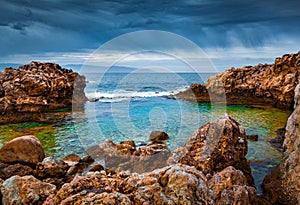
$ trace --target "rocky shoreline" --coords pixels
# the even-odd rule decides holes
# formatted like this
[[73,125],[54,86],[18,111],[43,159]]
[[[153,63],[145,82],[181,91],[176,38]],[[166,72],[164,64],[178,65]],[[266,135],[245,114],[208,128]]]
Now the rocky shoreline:
[[294,101],[294,90],[299,83],[300,73],[300,51],[296,54],[287,54],[277,58],[273,64],[260,64],[256,66],[249,66],[241,68],[232,68],[208,79],[207,83],[203,84],[192,84],[189,89],[174,96],[179,99],[184,99],[202,102],[209,102],[233,104],[253,105],[258,104],[265,104],[284,109],[293,109]]
[[72,107],[72,103],[77,104],[83,104],[87,99],[84,94],[85,82],[85,77],[69,69],[61,68],[58,64],[52,63],[43,63],[34,61],[26,65],[21,66],[17,69],[9,68],[5,68],[3,72],[0,72],[0,111],[1,115],[0,120],[0,124],[15,123],[33,121],[43,122],[56,120],[57,116],[49,114],[48,112],[56,109],[63,108]]
[[81,204],[85,203],[104,204],[268,204],[264,198],[257,196],[253,183],[250,167],[245,157],[247,153],[247,140],[244,128],[230,116],[223,116],[218,121],[206,124],[193,133],[184,146],[172,152],[159,140],[155,140],[144,146],[136,147],[134,141],[128,141],[116,144],[109,140],[98,146],[91,147],[87,152],[88,156],[84,158],[74,155],[67,156],[61,160],[45,158],[41,143],[33,136],[26,136],[17,138],[5,144],[0,150],[0,171],[2,200],[3,204],[12,204],[20,202],[42,204]]
[[[9,204],[195,204],[300,204],[300,130],[299,126],[300,118],[300,53],[285,55],[281,58],[277,58],[273,65],[262,65],[228,70],[211,78],[204,85],[194,84],[187,91],[177,94],[176,98],[206,102],[211,102],[210,96],[214,98],[215,102],[223,98],[225,92],[227,104],[268,104],[285,109],[295,109],[289,118],[285,130],[283,148],[283,159],[265,179],[262,186],[264,194],[260,196],[256,193],[249,163],[246,158],[247,150],[247,137],[244,128],[232,117],[225,115],[215,122],[210,122],[200,127],[190,136],[184,145],[171,152],[162,140],[169,139],[165,133],[156,132],[151,136],[148,144],[137,147],[134,141],[127,141],[116,144],[108,139],[102,144],[91,147],[87,150],[87,156],[83,158],[75,155],[69,155],[62,159],[45,158],[43,147],[37,138],[33,136],[25,136],[16,138],[2,146],[0,150],[0,181],[2,204]],[[0,73],[0,110],[3,114],[0,119],[0,123],[17,122],[32,120],[42,120],[43,117],[37,117],[48,111],[63,107],[71,107],[73,98],[73,85],[78,82],[76,93],[79,98],[74,101],[80,104],[86,100],[83,90],[85,86],[85,78],[69,70],[63,69],[57,64],[33,62],[16,70],[9,68]]]

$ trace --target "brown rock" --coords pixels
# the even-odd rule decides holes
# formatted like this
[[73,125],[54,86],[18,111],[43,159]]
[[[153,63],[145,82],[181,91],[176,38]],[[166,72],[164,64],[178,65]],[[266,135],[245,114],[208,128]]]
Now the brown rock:
[[217,204],[242,204],[246,205],[255,204],[257,201],[256,191],[254,187],[246,186],[247,182],[246,178],[241,171],[237,170],[233,167],[229,166],[220,172],[216,173],[208,182],[210,190],[213,190],[214,196],[214,202]]
[[258,135],[256,134],[252,134],[254,135],[246,135],[247,139],[250,140],[254,141],[258,141]]
[[35,172],[36,176],[41,179],[48,178],[64,178],[69,168],[69,165],[66,163],[60,160],[56,160],[52,158],[48,157],[49,158],[46,158],[41,162],[37,164]]
[[9,164],[0,163],[0,178],[4,179],[5,180],[15,175],[21,176],[32,175],[34,172],[34,170],[30,167],[26,165],[18,164],[9,165]]
[[169,138],[168,134],[162,131],[152,131],[149,138],[150,141],[155,143],[159,143],[163,141],[168,140]]
[[292,109],[293,106],[294,90],[299,82],[300,70],[300,53],[285,55],[280,58],[276,58],[274,64],[260,64],[256,66],[250,66],[236,69],[232,68],[224,72],[212,77],[203,85],[197,84],[191,85],[189,89],[176,95],[176,98],[180,98],[190,100],[201,102],[211,102],[233,104],[268,104],[285,109]]
[[84,92],[85,82],[85,78],[74,72],[60,67],[58,64],[52,63],[31,62],[31,63],[20,67],[17,69],[8,68],[1,72],[0,73],[0,111],[1,115],[0,120],[0,124],[21,122],[28,121],[46,121],[48,116],[41,114],[54,109],[60,108],[71,107],[72,103],[77,104],[83,104],[86,100]]
[[43,160],[45,156],[43,148],[40,142],[35,136],[30,135],[28,136],[24,136],[16,138],[8,142],[1,147],[0,152],[0,161],[6,163],[17,163],[28,164],[34,166],[39,162]]
[[18,204],[42,204],[45,199],[50,195],[55,193],[56,189],[54,185],[42,182],[32,176],[24,176],[22,177],[18,176],[14,176],[4,181],[4,182],[1,187],[1,191],[3,195],[2,202],[2,203],[7,205]]
[[284,157],[278,166],[264,179],[262,187],[265,195],[268,196],[271,203],[276,204],[300,204],[300,140],[300,128],[299,124],[300,120],[300,83],[295,90],[295,108],[293,112],[289,118],[287,122],[284,144],[285,148]]
[[167,160],[170,154],[170,151],[166,145],[162,144],[151,144],[144,146],[142,146],[136,149],[135,145],[132,141],[124,142],[117,144],[114,143],[110,140],[106,140],[104,143],[97,146],[90,147],[87,152],[90,156],[98,161],[104,160],[105,164],[105,167],[110,169],[114,171],[125,171],[127,170],[133,172],[141,173],[145,172],[149,172],[155,169],[163,167],[167,165]]
[[193,166],[207,174],[213,174],[229,166],[232,166],[242,171],[246,177],[249,185],[254,185],[254,182],[249,164],[246,159],[247,149],[247,140],[244,128],[232,118],[228,116],[224,116],[216,122],[211,122],[201,127],[191,135],[184,146],[176,149],[168,160],[169,164],[178,163],[186,164],[192,166]]
[[81,159],[81,158],[80,156],[73,154],[71,154],[67,156],[63,158],[62,157],[62,161],[63,161],[69,165],[70,166],[77,164]]

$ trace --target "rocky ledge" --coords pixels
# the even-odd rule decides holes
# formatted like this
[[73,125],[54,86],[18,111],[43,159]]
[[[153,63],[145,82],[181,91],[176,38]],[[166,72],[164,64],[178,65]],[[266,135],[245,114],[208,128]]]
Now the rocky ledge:
[[176,95],[176,98],[191,100],[201,102],[217,102],[231,104],[266,104],[285,109],[293,109],[294,90],[299,82],[300,74],[300,51],[296,54],[288,54],[284,55],[280,58],[276,58],[274,64],[260,64],[256,66],[249,66],[237,69],[233,68],[210,78],[205,84],[192,84],[189,89]]
[[[52,63],[31,62],[30,64],[21,66],[17,69],[9,68],[5,68],[3,72],[0,72],[0,111],[1,115],[0,120],[0,124],[21,122],[28,121],[41,121],[46,120],[46,117],[42,114],[48,111],[60,108],[71,107],[73,103],[81,104],[87,100],[84,93],[85,83],[85,77],[69,69],[61,68],[58,64]],[[77,93],[76,94],[73,99],[73,93]]]
[[[3,204],[138,204],[200,204],[269,204],[266,200],[256,195],[250,168],[245,157],[247,153],[247,140],[244,128],[237,122],[229,116],[224,116],[216,122],[206,124],[193,133],[184,146],[172,152],[159,140],[154,140],[151,135],[152,142],[147,145],[137,147],[133,141],[128,141],[116,144],[108,140],[102,144],[92,147],[87,152],[91,155],[84,158],[74,155],[67,156],[61,160],[50,158],[44,158],[41,145],[35,136],[28,136],[17,138],[3,146],[0,150],[0,179],[2,199]],[[28,146],[24,150],[19,147]],[[31,149],[34,154],[29,154]]]
[[295,90],[295,108],[293,112],[289,118],[287,122],[284,144],[283,145],[285,150],[283,159],[265,179],[262,186],[264,191],[264,194],[269,197],[271,203],[276,204],[300,204],[300,125],[299,127],[300,119],[300,83]]

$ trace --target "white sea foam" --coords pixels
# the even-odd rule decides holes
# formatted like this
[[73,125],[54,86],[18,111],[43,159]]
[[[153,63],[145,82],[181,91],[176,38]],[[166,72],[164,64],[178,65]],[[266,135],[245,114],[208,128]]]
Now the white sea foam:
[[94,92],[86,93],[87,98],[91,101],[108,102],[117,102],[130,99],[148,98],[151,97],[157,97],[172,96],[186,89],[186,87],[171,91],[146,91],[148,92],[143,91],[123,90],[117,90],[113,92],[109,93],[101,92]]

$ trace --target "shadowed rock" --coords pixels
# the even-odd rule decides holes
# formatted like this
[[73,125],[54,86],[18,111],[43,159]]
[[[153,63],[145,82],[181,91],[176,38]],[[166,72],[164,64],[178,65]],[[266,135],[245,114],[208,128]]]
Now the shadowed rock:
[[27,164],[32,166],[35,167],[35,165],[43,160],[45,156],[43,148],[40,142],[35,136],[30,135],[28,136],[24,136],[16,138],[8,142],[1,147],[0,152],[0,161],[6,163],[16,163]]
[[299,124],[300,120],[300,83],[295,90],[295,108],[293,112],[289,118],[287,122],[284,144],[285,151],[284,156],[280,164],[276,166],[272,172],[264,179],[262,187],[265,195],[269,197],[271,203],[276,204],[300,204],[300,140],[300,128]]

